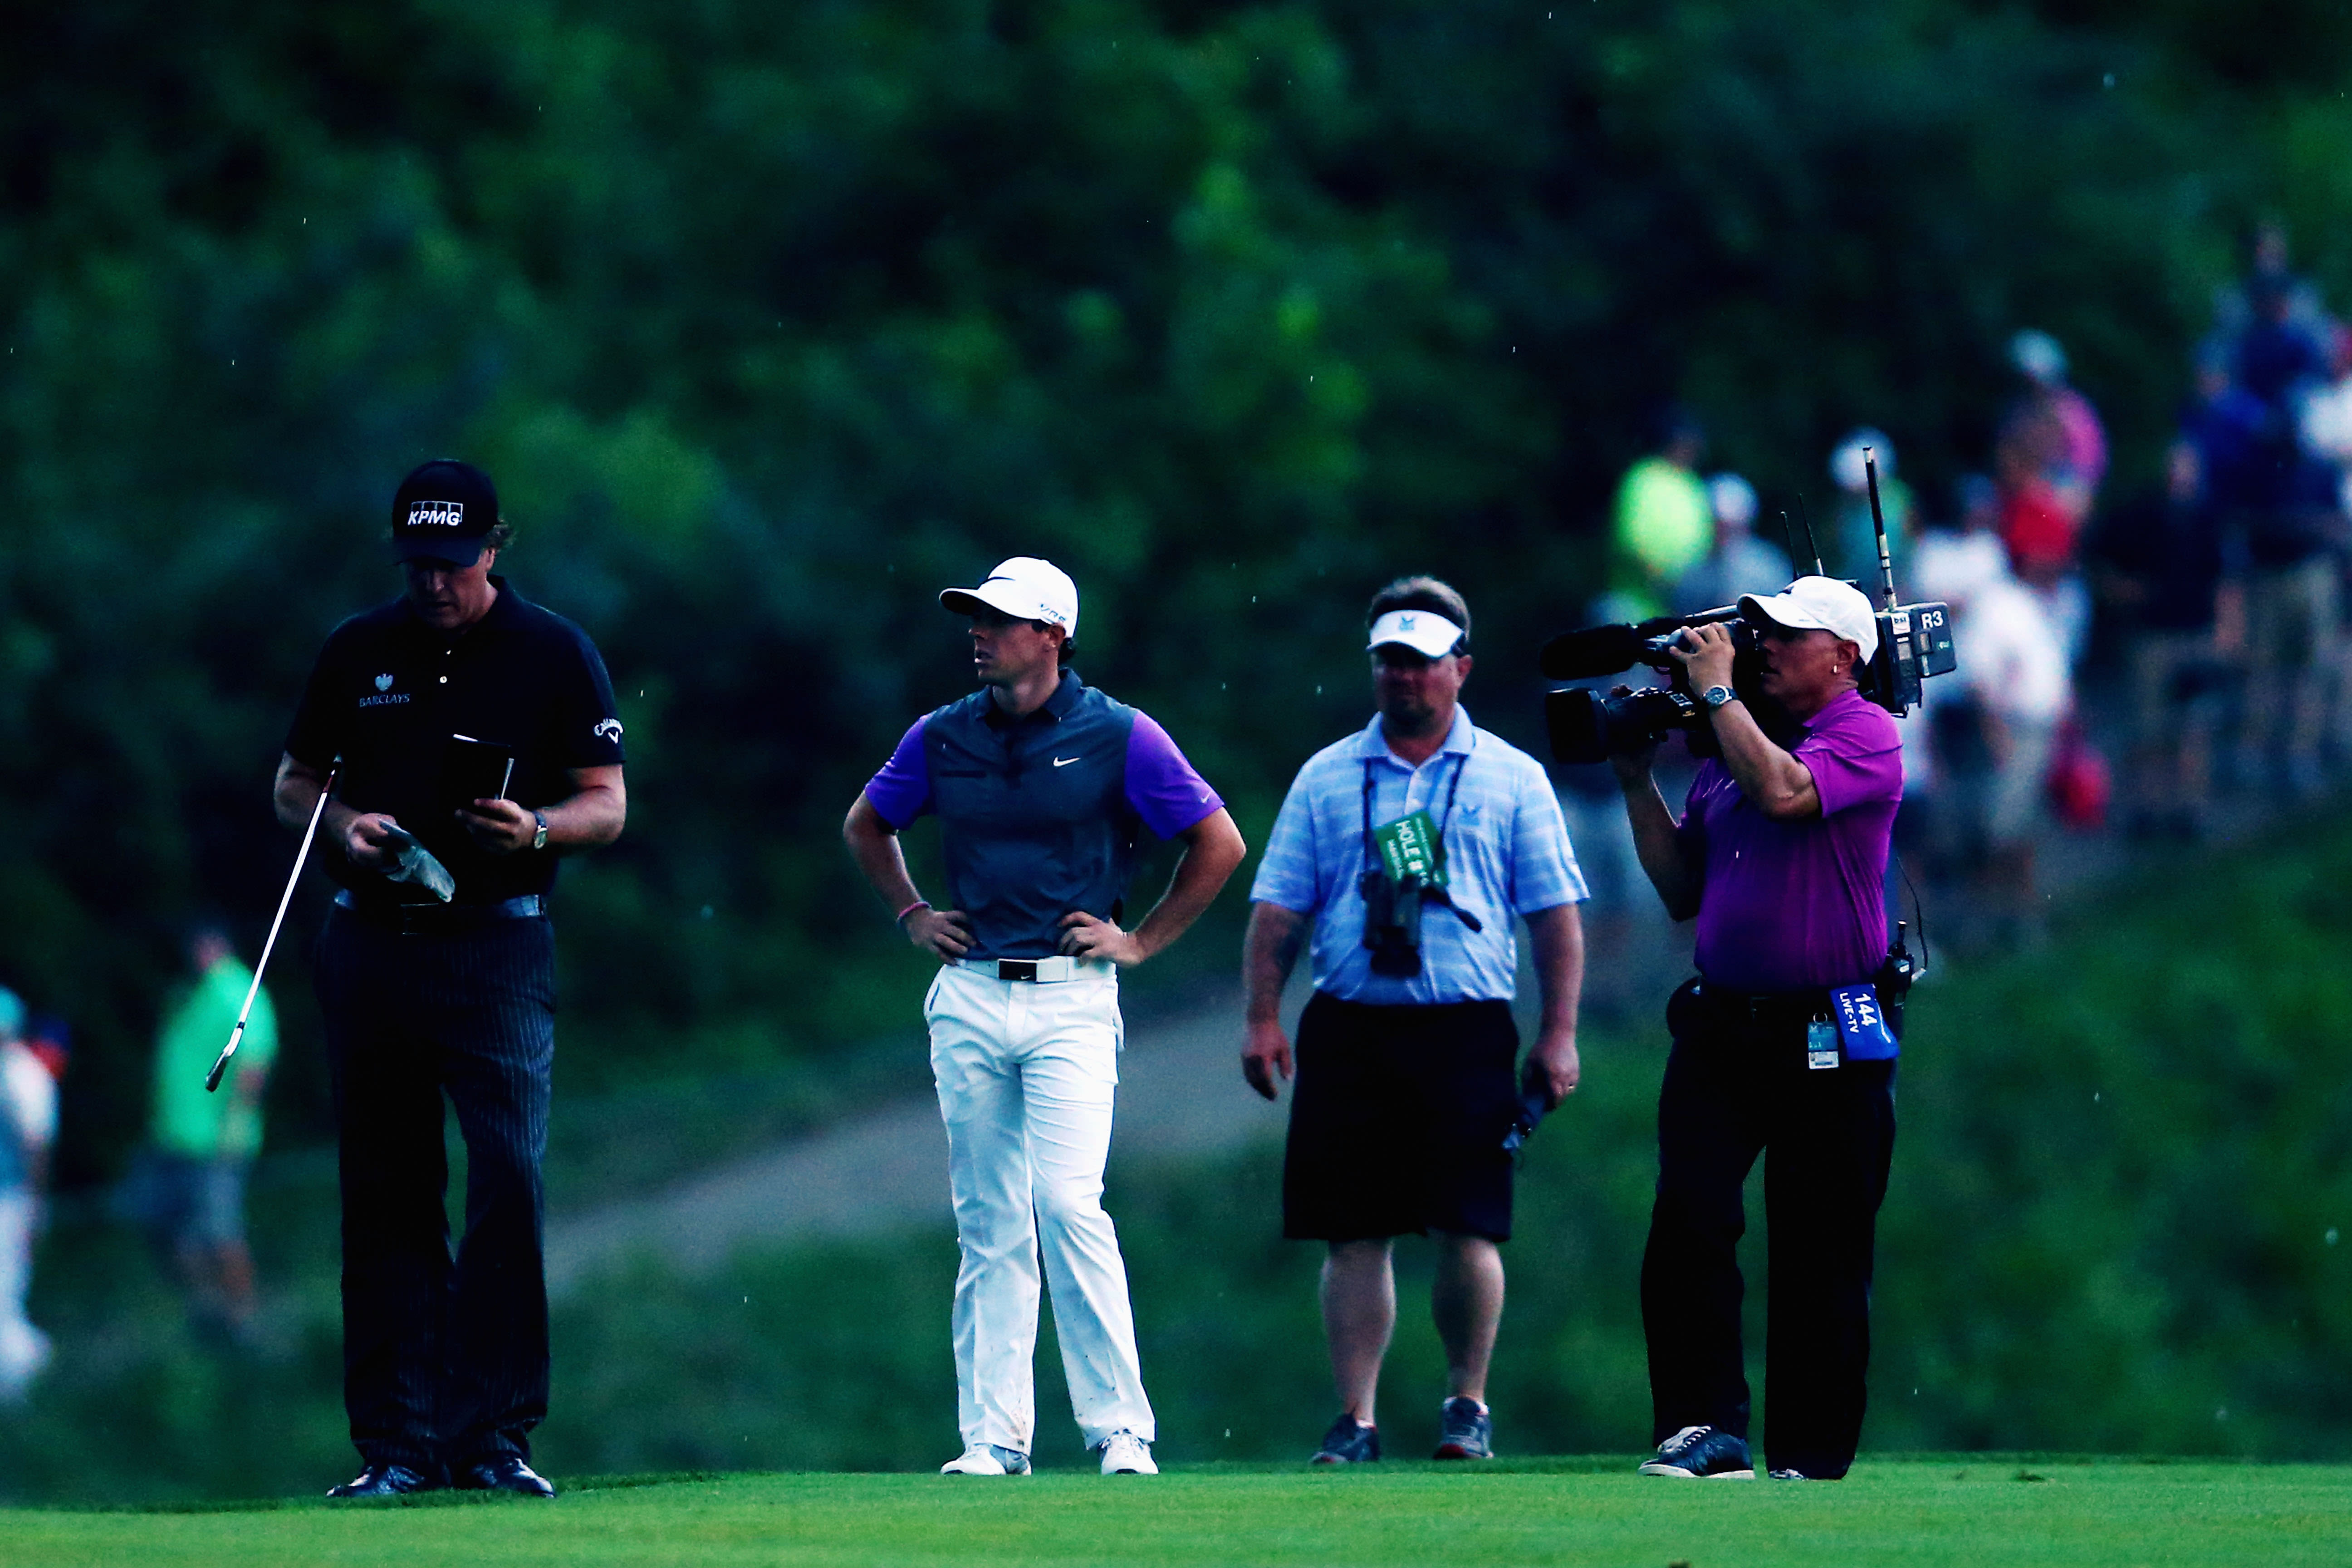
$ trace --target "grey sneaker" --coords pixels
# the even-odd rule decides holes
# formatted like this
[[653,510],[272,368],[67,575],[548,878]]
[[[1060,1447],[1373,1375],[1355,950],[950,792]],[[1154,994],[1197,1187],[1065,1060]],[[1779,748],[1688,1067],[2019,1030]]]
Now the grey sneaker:
[[1381,1457],[1377,1427],[1360,1423],[1344,1410],[1335,1419],[1309,1463],[1317,1465],[1349,1464],[1377,1462]]
[[1485,1405],[1464,1395],[1449,1398],[1441,1409],[1441,1440],[1433,1456],[1437,1460],[1489,1459],[1493,1458],[1491,1413]]
[[1660,1445],[1654,1458],[1639,1466],[1639,1474],[1683,1479],[1754,1479],[1755,1474],[1746,1440],[1708,1426],[1697,1426],[1682,1428]]

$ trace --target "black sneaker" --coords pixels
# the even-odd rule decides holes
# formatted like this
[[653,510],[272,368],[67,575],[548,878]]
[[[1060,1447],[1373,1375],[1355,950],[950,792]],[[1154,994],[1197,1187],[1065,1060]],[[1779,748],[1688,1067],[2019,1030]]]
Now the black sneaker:
[[1639,1466],[1639,1474],[1683,1479],[1754,1479],[1755,1474],[1747,1441],[1709,1426],[1685,1426],[1659,1446],[1654,1458]]
[[1381,1448],[1376,1426],[1362,1424],[1343,1411],[1334,1421],[1309,1463],[1318,1465],[1349,1464],[1377,1462],[1381,1458]]
[[1485,1406],[1465,1395],[1449,1398],[1441,1408],[1441,1440],[1433,1457],[1439,1460],[1486,1459],[1493,1458],[1491,1414]]

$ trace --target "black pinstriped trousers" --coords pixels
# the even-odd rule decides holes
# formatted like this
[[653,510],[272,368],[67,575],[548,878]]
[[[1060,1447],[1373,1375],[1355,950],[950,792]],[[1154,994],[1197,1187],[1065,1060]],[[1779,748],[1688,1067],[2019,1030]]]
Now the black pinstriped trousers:
[[[546,918],[496,921],[449,934],[403,934],[340,908],[331,912],[318,951],[316,984],[324,1016],[340,1138],[345,1397],[352,1440],[368,1464],[402,1464],[429,1474],[504,1455],[529,1456],[528,1434],[546,1415],[550,1381],[548,1313],[543,1268],[541,1161],[546,1142],[553,1039],[553,937]],[[453,1258],[446,1214],[443,1093],[456,1112],[467,1153],[465,1232]]]

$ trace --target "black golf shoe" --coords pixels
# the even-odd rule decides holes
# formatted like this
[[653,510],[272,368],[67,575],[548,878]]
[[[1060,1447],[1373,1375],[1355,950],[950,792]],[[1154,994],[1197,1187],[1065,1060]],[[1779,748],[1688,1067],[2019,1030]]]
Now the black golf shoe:
[[1493,1458],[1491,1414],[1486,1406],[1465,1396],[1455,1396],[1445,1401],[1441,1412],[1441,1440],[1433,1456],[1437,1460],[1489,1459]]
[[446,1483],[437,1476],[400,1465],[371,1463],[354,1479],[331,1488],[325,1496],[333,1500],[388,1498],[442,1489]]
[[1376,1462],[1381,1458],[1377,1428],[1360,1422],[1344,1410],[1333,1422],[1310,1462],[1317,1465],[1349,1464]]
[[1684,1427],[1661,1444],[1653,1458],[1639,1467],[1639,1474],[1682,1479],[1754,1479],[1755,1474],[1747,1441],[1707,1425]]
[[466,1489],[501,1491],[530,1498],[552,1499],[558,1494],[552,1485],[530,1468],[520,1456],[509,1455],[488,1458],[463,1469],[457,1483]]

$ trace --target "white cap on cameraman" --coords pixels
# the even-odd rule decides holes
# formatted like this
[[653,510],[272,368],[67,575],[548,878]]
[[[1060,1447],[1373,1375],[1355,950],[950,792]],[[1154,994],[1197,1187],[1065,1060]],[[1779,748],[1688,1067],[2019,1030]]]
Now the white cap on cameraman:
[[1015,557],[1002,561],[983,582],[971,589],[950,588],[940,593],[941,605],[959,614],[970,614],[983,607],[1016,620],[1038,621],[1061,626],[1068,637],[1075,638],[1078,615],[1078,595],[1074,581],[1065,573],[1043,558]]
[[1441,658],[1454,651],[1465,635],[1463,629],[1446,617],[1428,610],[1392,610],[1380,616],[1372,625],[1367,651],[1391,644],[1406,647],[1431,659]]
[[1823,629],[1857,645],[1863,664],[1874,658],[1879,644],[1874,616],[1869,599],[1853,584],[1823,576],[1801,576],[1778,594],[1766,598],[1744,595],[1738,602],[1742,616],[1793,629]]

